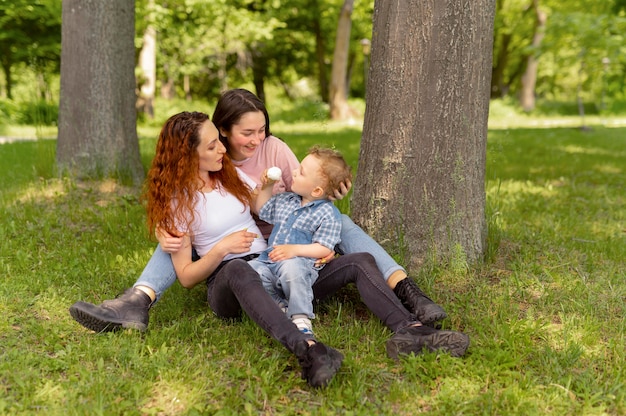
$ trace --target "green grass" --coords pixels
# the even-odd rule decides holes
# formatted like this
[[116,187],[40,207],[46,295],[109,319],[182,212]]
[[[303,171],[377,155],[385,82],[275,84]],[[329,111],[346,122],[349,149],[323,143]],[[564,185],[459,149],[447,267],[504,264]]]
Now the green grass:
[[[0,315],[0,414],[16,415],[219,414],[288,414],[577,415],[626,415],[626,322],[624,318],[626,238],[626,128],[597,127],[587,133],[575,128],[494,128],[489,131],[487,178],[487,195],[490,230],[488,262],[470,269],[430,265],[412,276],[450,313],[443,325],[467,332],[473,341],[466,357],[459,359],[433,354],[409,357],[397,363],[385,357],[384,344],[391,333],[363,307],[353,289],[342,291],[337,298],[319,307],[315,328],[319,338],[342,351],[346,358],[339,374],[326,390],[312,390],[298,376],[298,363],[288,352],[245,317],[242,322],[222,322],[207,309],[203,285],[187,290],[176,284],[153,309],[148,333],[92,334],[71,320],[67,308],[79,298],[97,303],[115,296],[133,283],[150,256],[154,243],[147,238],[137,190],[109,181],[79,183],[54,176],[54,140],[0,144],[0,163],[5,169],[0,178]],[[356,169],[360,129],[316,122],[293,125],[275,123],[272,130],[301,156],[313,143],[336,146]],[[149,163],[154,147],[154,134],[145,134],[140,142],[144,163]]]

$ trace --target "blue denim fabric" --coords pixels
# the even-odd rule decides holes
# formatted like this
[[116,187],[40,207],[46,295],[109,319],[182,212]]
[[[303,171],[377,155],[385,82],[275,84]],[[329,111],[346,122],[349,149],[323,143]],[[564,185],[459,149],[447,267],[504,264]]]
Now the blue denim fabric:
[[258,260],[253,260],[249,262],[251,266],[260,276],[264,287],[277,304],[287,306],[287,316],[290,317],[297,314],[302,314],[307,315],[311,320],[315,317],[312,304],[313,298],[313,293],[312,286],[318,277],[318,271],[313,268],[313,264],[314,260],[302,257],[296,257],[285,261],[275,262]]
[[274,196],[263,206],[259,214],[260,218],[274,225],[273,229],[268,240],[268,249],[261,255],[260,260],[268,260],[267,255],[274,245],[293,244],[310,244],[315,242],[332,249],[340,239],[341,215],[335,206],[328,200],[316,200],[308,203],[304,206],[301,205],[302,199],[299,195],[292,193],[283,193]]
[[296,351],[296,346],[299,342],[306,341],[309,337],[301,332],[281,310],[265,290],[258,275],[247,262],[241,259],[234,259],[223,263],[209,278],[207,282],[207,298],[210,308],[220,317],[226,319],[235,319],[240,318],[243,311],[264,330],[294,354]]
[[[207,281],[207,298],[210,306],[217,316],[227,319],[240,318],[242,310],[263,329],[275,339],[282,343],[289,351],[294,352],[296,344],[307,339],[281,310],[264,289],[258,274],[248,263],[241,259],[235,259],[223,263]],[[366,252],[342,256],[332,261],[319,272],[319,277],[313,285],[315,299],[323,299],[332,295],[347,284],[355,283],[364,303],[390,330],[395,331],[416,323],[411,313],[406,310],[385,282],[372,256]]]
[[[176,282],[177,276],[169,253],[164,252],[159,244],[139,277],[133,286],[134,287],[141,285],[151,288],[155,292],[156,296],[155,302],[159,300],[163,293]],[[192,259],[195,261],[199,259],[199,255],[192,249]]]
[[400,270],[405,271],[379,244],[368,235],[346,215],[341,215],[342,220],[341,241],[338,247],[340,254],[347,254],[365,252],[371,254],[374,258],[379,269],[382,273],[385,280],[389,278],[393,272]]
[[379,318],[391,331],[395,332],[399,329],[407,327],[418,322],[410,312],[404,308],[400,301],[386,283],[372,255],[368,253],[354,253],[341,256],[328,263],[319,273],[318,279],[313,285],[314,299],[322,300],[330,296],[348,284],[355,284],[362,300],[371,312]]

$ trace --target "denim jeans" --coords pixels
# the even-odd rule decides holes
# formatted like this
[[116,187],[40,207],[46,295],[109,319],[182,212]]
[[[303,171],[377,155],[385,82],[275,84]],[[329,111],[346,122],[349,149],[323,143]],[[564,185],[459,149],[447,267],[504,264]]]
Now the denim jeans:
[[260,276],[264,287],[277,304],[287,306],[287,316],[290,317],[297,314],[302,314],[307,315],[311,320],[315,317],[313,311],[313,293],[312,286],[318,277],[318,272],[314,267],[314,260],[302,257],[295,257],[290,259],[278,262],[265,261],[261,260],[252,260],[248,263]]
[[133,286],[134,287],[141,285],[151,288],[155,292],[157,302],[164,292],[176,282],[177,277],[170,254],[163,251],[159,243],[156,248],[152,256],[148,262],[142,273]]
[[400,301],[386,283],[371,253],[354,253],[341,256],[333,260],[320,270],[318,278],[313,285],[314,299],[321,300],[329,297],[348,284],[352,283],[356,285],[362,300],[371,312],[375,315],[393,332],[418,322],[410,312],[404,308]]
[[[386,281],[393,272],[400,270],[404,270],[383,248],[359,227],[346,215],[341,214],[342,221],[341,242],[338,246],[341,254],[345,254],[366,252],[371,254],[374,258],[377,266]],[[162,250],[159,244],[134,286],[142,285],[151,288],[156,294],[156,300],[158,301],[162,295],[169,287],[173,285],[177,278],[170,255]],[[336,259],[330,263],[335,263]]]
[[225,319],[239,319],[243,311],[264,330],[287,348],[290,352],[295,353],[295,346],[302,341],[306,341],[309,337],[301,332],[283,312],[265,290],[257,272],[243,259],[234,259],[222,263],[218,268],[209,278],[207,282],[207,297],[209,305],[216,315]]
[[380,245],[367,234],[346,215],[341,215],[342,220],[341,241],[338,247],[342,255],[343,254],[366,252],[370,254],[374,257],[378,268],[382,273],[385,280],[389,278],[394,271],[405,271]]
[[[264,330],[293,353],[297,343],[307,339],[281,310],[276,303],[265,290],[257,272],[244,260],[235,259],[222,263],[207,281],[207,297],[209,305],[216,315],[225,319],[239,319],[243,311]],[[330,296],[349,283],[355,283],[365,305],[391,330],[395,332],[416,322],[411,313],[406,310],[388,286],[377,267],[374,258],[368,253],[357,253],[342,256],[332,261],[319,272],[319,277],[313,285],[314,298],[321,300]]]

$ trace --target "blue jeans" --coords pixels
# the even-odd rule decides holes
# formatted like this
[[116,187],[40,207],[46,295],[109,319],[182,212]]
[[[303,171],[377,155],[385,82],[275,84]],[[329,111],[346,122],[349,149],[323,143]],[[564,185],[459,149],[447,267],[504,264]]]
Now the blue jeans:
[[[366,252],[370,254],[374,257],[377,266],[386,281],[393,272],[400,270],[405,271],[384,249],[358,226],[346,215],[341,214],[342,222],[341,241],[338,247],[342,254],[346,254]],[[156,294],[156,300],[158,301],[162,295],[169,287],[173,285],[177,278],[170,255],[164,252],[158,244],[151,258],[138,279],[133,286],[141,285],[151,288]],[[331,263],[336,262],[335,258]]]
[[367,234],[346,215],[341,215],[342,220],[341,241],[338,247],[342,254],[347,254],[365,252],[370,254],[374,257],[377,266],[386,281],[394,271],[405,271],[378,243]]
[[224,319],[239,319],[243,311],[264,330],[287,348],[290,352],[295,353],[297,344],[308,339],[307,335],[303,334],[283,312],[265,290],[258,275],[244,259],[234,259],[222,263],[214,273],[207,279],[207,296],[208,304],[217,316]]
[[291,318],[293,315],[300,314],[307,315],[311,320],[315,317],[313,311],[313,293],[312,286],[318,277],[318,271],[313,268],[314,260],[302,257],[296,257],[275,263],[270,261],[252,260],[248,264],[258,273],[265,289],[275,301],[278,305],[287,306],[287,316]]
[[[163,293],[176,282],[177,277],[170,254],[163,251],[159,243],[147,264],[142,273],[133,286],[145,286],[150,288],[155,292],[156,296],[155,302],[159,300]],[[200,258],[194,248],[192,251],[192,259],[195,261]]]

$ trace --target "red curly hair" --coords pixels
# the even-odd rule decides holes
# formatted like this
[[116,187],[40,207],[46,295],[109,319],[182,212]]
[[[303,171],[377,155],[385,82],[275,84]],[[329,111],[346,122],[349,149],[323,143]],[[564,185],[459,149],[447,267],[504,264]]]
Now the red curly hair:
[[[173,235],[180,236],[182,232],[176,227],[184,224],[189,231],[195,218],[194,206],[204,185],[199,176],[199,157],[197,149],[201,142],[200,132],[205,122],[211,123],[208,115],[200,112],[182,112],[169,118],[161,129],[156,147],[156,152],[149,171],[144,192],[144,198],[147,202],[147,223],[151,236],[158,227]],[[250,206],[252,198],[251,190],[240,178],[229,157],[225,154],[223,160],[223,168],[216,172],[209,172],[209,176],[219,188],[233,195],[246,206]]]

